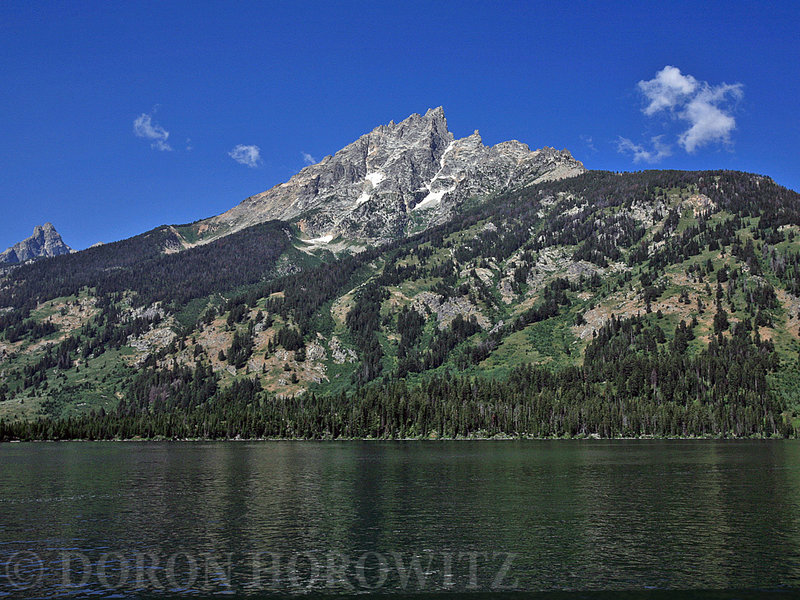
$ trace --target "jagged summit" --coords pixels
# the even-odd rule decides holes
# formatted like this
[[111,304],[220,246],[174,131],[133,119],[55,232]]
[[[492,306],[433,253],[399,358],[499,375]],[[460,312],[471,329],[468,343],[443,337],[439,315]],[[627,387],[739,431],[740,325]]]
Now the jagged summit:
[[0,264],[14,264],[41,257],[51,257],[69,253],[73,250],[64,242],[52,223],[48,222],[43,225],[38,225],[34,228],[32,236],[12,246],[0,254]]
[[295,222],[309,238],[330,239],[341,234],[350,239],[373,242],[397,238],[407,234],[412,220],[417,228],[443,222],[466,198],[494,193],[515,185],[573,176],[585,172],[583,165],[568,152],[549,148],[533,151],[525,144],[512,140],[489,147],[485,146],[478,131],[464,138],[456,139],[448,129],[442,106],[427,110],[424,115],[415,113],[399,123],[380,125],[333,155],[303,169],[288,181],[247,199],[229,211],[201,223],[199,233],[209,240],[272,218]]

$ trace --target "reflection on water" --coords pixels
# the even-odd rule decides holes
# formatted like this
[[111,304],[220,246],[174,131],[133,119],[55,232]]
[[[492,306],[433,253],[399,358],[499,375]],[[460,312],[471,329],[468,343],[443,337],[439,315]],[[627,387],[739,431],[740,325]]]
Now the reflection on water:
[[790,590],[800,587],[800,444],[795,442],[651,441],[464,442],[63,443],[3,445],[0,454],[0,595],[47,596],[91,591],[103,595],[139,590],[142,594],[196,591],[357,593],[365,590],[498,595],[502,590],[563,591],[625,590],[655,598],[672,590],[705,590],[698,597],[734,597],[707,590]]

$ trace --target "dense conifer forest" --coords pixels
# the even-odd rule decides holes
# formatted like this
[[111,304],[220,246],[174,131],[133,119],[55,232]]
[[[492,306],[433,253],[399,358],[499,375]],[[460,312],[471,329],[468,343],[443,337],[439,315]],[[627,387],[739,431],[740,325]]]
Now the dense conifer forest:
[[90,414],[81,418],[0,424],[0,439],[117,439],[161,437],[171,439],[200,438],[372,438],[508,436],[714,436],[791,435],[795,432],[780,416],[780,406],[767,391],[767,375],[775,369],[775,355],[769,343],[758,340],[747,323],[739,324],[730,339],[722,336],[697,357],[686,357],[685,344],[666,344],[660,326],[641,317],[624,320],[612,319],[587,347],[585,366],[552,370],[529,365],[516,368],[505,380],[462,377],[452,372],[434,376],[415,387],[398,378],[379,385],[361,386],[350,394],[290,397],[274,397],[264,392],[257,380],[244,379],[219,392],[214,374],[198,364],[195,369],[151,370],[141,373],[132,386],[130,400],[121,402],[113,413]]

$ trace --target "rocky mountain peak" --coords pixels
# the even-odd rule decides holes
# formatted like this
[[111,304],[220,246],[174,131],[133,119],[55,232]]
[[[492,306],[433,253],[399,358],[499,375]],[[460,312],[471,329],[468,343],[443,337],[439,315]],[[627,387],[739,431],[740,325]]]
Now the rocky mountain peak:
[[441,105],[435,108],[430,108],[426,111],[425,118],[436,119],[440,119],[444,120],[445,118],[443,106]]
[[52,223],[48,222],[43,225],[35,225],[32,236],[12,246],[0,254],[0,263],[15,264],[42,257],[51,257],[69,253],[73,250],[64,242]]
[[381,125],[317,164],[306,167],[288,181],[247,199],[238,206],[201,224],[200,231],[208,240],[272,219],[295,222],[310,239],[332,239],[340,235],[350,240],[369,243],[398,238],[410,233],[412,221],[414,230],[444,221],[469,197],[491,194],[517,185],[578,175],[586,169],[567,152],[549,148],[533,151],[525,144],[514,140],[487,147],[476,129],[472,135],[457,140],[449,130],[442,106],[429,109],[422,115],[415,113],[400,122]]

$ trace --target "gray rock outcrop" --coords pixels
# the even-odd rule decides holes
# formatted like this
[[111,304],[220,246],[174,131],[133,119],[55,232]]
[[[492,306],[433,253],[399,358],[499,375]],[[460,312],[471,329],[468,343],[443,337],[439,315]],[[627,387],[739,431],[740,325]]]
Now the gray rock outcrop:
[[35,226],[32,236],[12,246],[0,254],[0,263],[7,264],[15,264],[42,257],[51,257],[71,253],[72,249],[64,243],[61,237],[52,224],[48,222],[41,226]]

